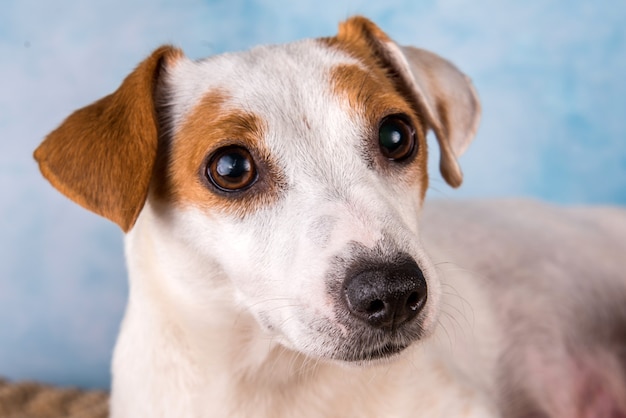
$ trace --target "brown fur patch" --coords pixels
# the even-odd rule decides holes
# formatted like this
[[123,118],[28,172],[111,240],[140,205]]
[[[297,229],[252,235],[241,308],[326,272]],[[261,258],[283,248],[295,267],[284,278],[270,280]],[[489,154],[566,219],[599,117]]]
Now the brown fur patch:
[[115,222],[126,232],[132,227],[146,199],[157,150],[157,126],[154,94],[162,67],[170,65],[182,56],[182,52],[170,46],[165,46],[156,50],[127,77],[117,91],[90,105],[76,111],[65,120],[62,125],[50,134],[34,153],[43,174],[58,190],[80,205]]
[[[371,129],[365,149],[382,171],[414,184],[419,183],[422,200],[428,187],[426,131],[425,125],[415,104],[408,100],[406,95],[402,94],[389,76],[386,69],[379,64],[375,57],[367,56],[367,51],[359,49],[362,45],[355,43],[343,44],[343,48],[355,48],[350,54],[358,57],[371,70],[367,71],[356,65],[338,65],[331,72],[331,80],[334,91],[339,97],[345,98],[348,110],[365,119]],[[413,158],[403,163],[393,163],[382,156],[378,147],[378,129],[381,119],[392,114],[403,114],[408,116],[416,131],[417,153]]]
[[336,38],[344,42],[360,42],[365,41],[369,43],[374,39],[385,42],[392,41],[378,26],[365,17],[359,16],[354,16],[340,24]]
[[[203,98],[170,139],[165,139],[153,185],[156,199],[184,206],[197,206],[209,211],[226,212],[240,216],[257,211],[260,207],[269,205],[277,199],[280,191],[284,186],[283,178],[263,144],[263,139],[266,129],[264,121],[256,115],[237,109],[230,109],[226,107],[227,95],[219,91],[212,91]],[[227,192],[217,190],[206,177],[206,168],[209,156],[221,147],[236,145],[246,148],[254,158],[259,180],[251,187],[243,191]]]

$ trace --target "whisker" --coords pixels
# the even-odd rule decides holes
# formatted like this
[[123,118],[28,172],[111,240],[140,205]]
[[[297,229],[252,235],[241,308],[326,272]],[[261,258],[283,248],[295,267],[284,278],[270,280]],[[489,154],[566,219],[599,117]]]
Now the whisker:
[[443,323],[439,320],[437,322],[438,324],[443,330],[447,337],[449,346],[452,347],[453,345],[452,339],[447,329]]

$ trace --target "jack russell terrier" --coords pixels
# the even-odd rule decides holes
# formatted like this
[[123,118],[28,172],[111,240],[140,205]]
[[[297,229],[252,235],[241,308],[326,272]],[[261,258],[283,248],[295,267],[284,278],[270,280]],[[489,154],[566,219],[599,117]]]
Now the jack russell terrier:
[[126,78],[117,91],[71,114],[34,152],[43,175],[68,198],[118,224],[124,232],[130,284],[129,300],[114,354],[111,411],[112,417],[542,417],[583,418],[626,417],[626,210],[616,208],[558,208],[527,200],[430,202],[421,210],[428,184],[426,133],[433,130],[440,149],[440,168],[445,181],[455,188],[463,181],[457,160],[471,141],[477,129],[481,106],[469,79],[447,60],[422,49],[399,46],[369,20],[356,16],[341,24],[337,36],[219,55],[193,62],[172,46],[159,47]]

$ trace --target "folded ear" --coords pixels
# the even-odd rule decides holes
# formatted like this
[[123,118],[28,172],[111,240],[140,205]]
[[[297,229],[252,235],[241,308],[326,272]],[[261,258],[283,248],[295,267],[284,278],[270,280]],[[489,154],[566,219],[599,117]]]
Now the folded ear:
[[470,79],[456,68],[452,63],[428,51],[412,47],[401,47],[400,50],[403,54],[413,78],[415,93],[421,100],[429,123],[437,138],[440,148],[440,169],[443,177],[453,188],[461,185],[463,176],[457,160],[465,151],[473,139],[477,131],[480,119],[481,109],[478,97]]
[[480,118],[480,102],[469,78],[456,68],[453,64],[431,52],[412,47],[400,47],[372,22],[362,17],[353,17],[340,25],[338,38],[350,42],[365,42],[378,65],[382,65],[401,91],[417,104],[430,128],[435,132],[440,148],[440,170],[447,183],[453,187],[458,187],[462,182],[462,174],[457,159],[465,150],[476,134]]
[[69,198],[86,208],[115,222],[126,232],[131,229],[145,202],[157,152],[158,130],[155,102],[155,94],[160,76],[165,68],[183,56],[181,51],[170,46],[163,46],[155,51],[132,72],[115,92],[73,113],[55,130],[49,134],[34,154],[43,175],[56,188]]

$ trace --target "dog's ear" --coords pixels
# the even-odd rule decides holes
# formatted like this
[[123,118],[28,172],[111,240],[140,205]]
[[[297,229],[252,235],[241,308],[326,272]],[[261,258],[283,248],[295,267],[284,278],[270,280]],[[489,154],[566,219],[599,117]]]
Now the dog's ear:
[[129,75],[115,92],[73,113],[55,130],[49,134],[34,154],[42,173],[54,187],[71,199],[86,208],[115,222],[126,232],[131,229],[145,202],[157,152],[158,132],[155,104],[155,95],[160,76],[164,69],[183,56],[180,50],[170,46],[164,46],[156,50]]
[[413,102],[417,104],[427,123],[434,132],[440,147],[440,170],[447,183],[453,187],[460,186],[463,177],[457,159],[465,150],[476,134],[481,112],[479,100],[470,79],[449,62],[433,53],[413,47],[401,47],[391,40],[384,32],[368,19],[356,16],[344,22],[340,26],[337,38],[342,43],[365,45],[374,58],[377,65],[383,66],[387,74],[403,94],[408,94]]

